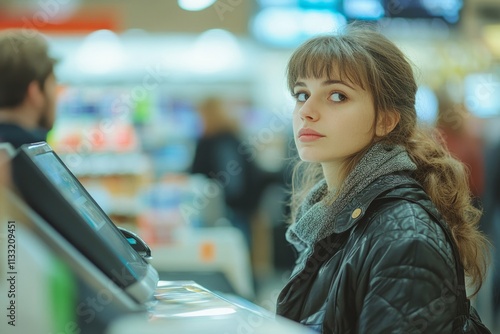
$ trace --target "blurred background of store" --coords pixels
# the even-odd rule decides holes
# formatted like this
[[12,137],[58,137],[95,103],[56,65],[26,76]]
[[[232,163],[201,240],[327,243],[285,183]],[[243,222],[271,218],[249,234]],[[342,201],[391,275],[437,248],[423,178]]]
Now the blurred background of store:
[[[204,126],[198,112],[199,105],[208,98],[218,97],[239,126],[239,154],[259,170],[258,204],[249,216],[252,236],[248,251],[243,237],[236,245],[252,261],[248,268],[227,270],[239,270],[251,283],[235,288],[236,292],[256,301],[270,309],[293,261],[293,250],[284,242],[287,160],[293,153],[290,138],[291,100],[285,86],[285,66],[292,49],[312,35],[331,32],[356,19],[376,24],[405,51],[415,66],[420,87],[417,99],[417,110],[422,121],[436,125],[439,111],[439,101],[444,95],[454,105],[463,105],[465,111],[458,116],[449,114],[452,125],[465,124],[473,137],[480,140],[480,148],[486,152],[500,140],[500,2],[496,0],[225,0],[147,0],[0,0],[0,29],[15,27],[37,29],[48,36],[52,54],[58,59],[56,74],[60,84],[57,120],[48,141],[114,222],[139,233],[157,250],[158,264],[185,273],[222,262],[233,251],[220,245],[232,236],[223,233],[209,238],[195,236],[194,230],[207,226],[218,228],[230,226],[231,220],[224,199],[225,176],[236,177],[239,171],[220,170],[217,183],[204,176],[190,174],[197,142],[202,137]],[[276,281],[275,289],[265,285],[271,278]],[[187,257],[190,266],[181,266]],[[159,262],[174,257],[172,262]]]

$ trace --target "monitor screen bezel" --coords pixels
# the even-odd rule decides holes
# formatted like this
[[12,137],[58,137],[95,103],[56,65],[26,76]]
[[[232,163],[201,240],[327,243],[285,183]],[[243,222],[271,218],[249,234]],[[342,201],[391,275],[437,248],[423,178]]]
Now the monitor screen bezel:
[[[12,173],[14,184],[28,204],[57,231],[72,244],[107,276],[120,287],[126,290],[139,302],[143,302],[153,295],[157,282],[154,269],[146,260],[139,256],[140,261],[136,261],[133,266],[123,261],[124,257],[135,256],[136,252],[116,226],[70,170],[46,142],[40,142],[21,146],[12,160]],[[81,191],[102,215],[106,222],[125,243],[130,250],[131,254],[119,254],[105,238],[89,225],[78,211],[77,207],[68,200],[47,175],[40,169],[35,161],[35,157],[42,154],[52,154],[78,185]]]

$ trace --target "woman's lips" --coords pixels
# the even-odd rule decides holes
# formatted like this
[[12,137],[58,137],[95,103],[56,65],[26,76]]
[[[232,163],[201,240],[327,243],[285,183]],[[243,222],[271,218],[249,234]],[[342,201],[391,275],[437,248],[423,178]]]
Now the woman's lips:
[[314,141],[320,139],[324,137],[325,136],[316,131],[308,128],[303,128],[299,131],[298,136],[299,141],[304,142],[309,142]]

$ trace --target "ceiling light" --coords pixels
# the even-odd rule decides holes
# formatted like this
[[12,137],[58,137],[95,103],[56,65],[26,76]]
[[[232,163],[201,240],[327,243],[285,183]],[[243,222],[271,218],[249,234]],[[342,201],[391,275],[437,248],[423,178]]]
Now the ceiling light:
[[216,2],[216,0],[178,0],[178,3],[179,7],[185,10],[190,11],[199,11],[207,8]]

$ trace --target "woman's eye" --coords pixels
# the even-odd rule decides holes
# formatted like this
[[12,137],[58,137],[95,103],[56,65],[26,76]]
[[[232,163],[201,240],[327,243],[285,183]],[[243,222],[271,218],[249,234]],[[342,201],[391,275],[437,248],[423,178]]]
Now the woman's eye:
[[300,92],[295,94],[294,95],[295,99],[299,102],[305,102],[307,100],[308,96],[306,93]]
[[336,92],[336,93],[331,94],[330,99],[335,102],[341,102],[345,100],[346,98],[346,96],[344,94]]

